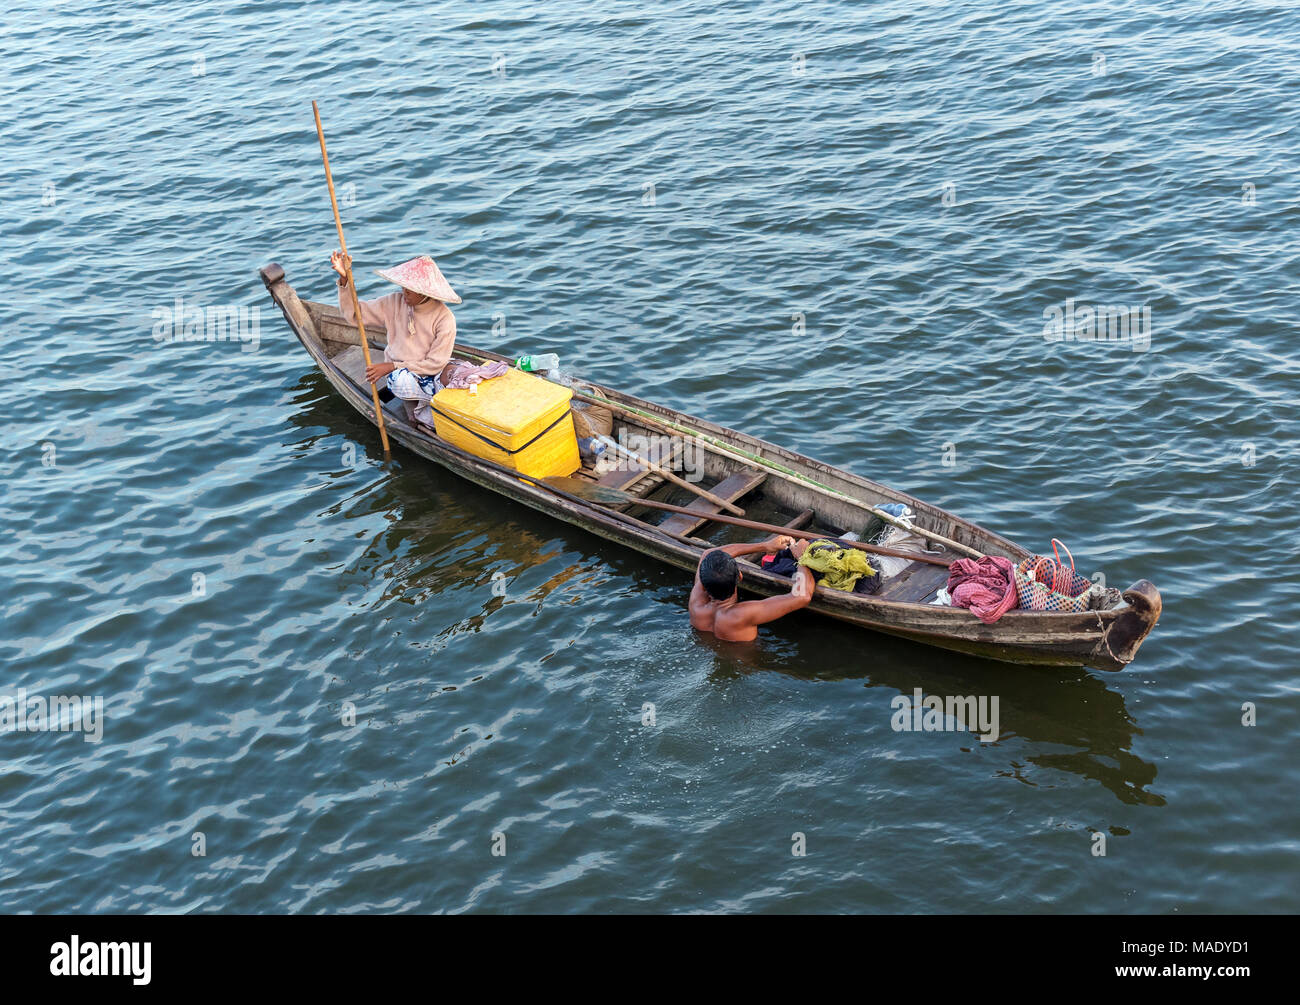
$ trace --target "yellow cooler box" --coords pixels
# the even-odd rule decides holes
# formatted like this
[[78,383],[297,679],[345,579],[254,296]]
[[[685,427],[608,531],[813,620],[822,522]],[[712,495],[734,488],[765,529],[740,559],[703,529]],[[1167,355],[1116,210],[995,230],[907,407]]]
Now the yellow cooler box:
[[539,478],[570,475],[581,466],[570,406],[572,390],[516,368],[499,377],[486,380],[477,385],[477,394],[463,389],[443,389],[431,402],[438,437],[477,456]]

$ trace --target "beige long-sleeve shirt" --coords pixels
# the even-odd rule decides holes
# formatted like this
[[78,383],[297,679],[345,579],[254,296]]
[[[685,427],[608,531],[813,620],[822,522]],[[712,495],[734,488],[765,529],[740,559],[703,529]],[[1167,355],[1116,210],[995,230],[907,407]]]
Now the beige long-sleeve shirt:
[[[456,322],[453,314],[446,304],[430,299],[414,309],[406,304],[402,291],[398,291],[373,300],[359,300],[363,325],[376,327],[383,324],[388,340],[384,355],[385,360],[420,375],[438,375],[451,357],[456,335]],[[352,295],[346,286],[339,286],[339,310],[348,322],[355,324],[352,306]]]

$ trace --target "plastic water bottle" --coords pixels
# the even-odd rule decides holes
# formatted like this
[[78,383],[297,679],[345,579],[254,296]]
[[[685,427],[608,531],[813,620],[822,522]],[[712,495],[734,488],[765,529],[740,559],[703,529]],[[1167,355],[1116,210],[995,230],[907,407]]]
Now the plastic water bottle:
[[557,370],[559,366],[559,359],[556,353],[546,353],[538,355],[528,355],[520,357],[518,361],[519,368],[527,372],[548,371]]
[[595,437],[579,438],[577,441],[581,458],[594,465],[599,463],[606,451],[606,443]]

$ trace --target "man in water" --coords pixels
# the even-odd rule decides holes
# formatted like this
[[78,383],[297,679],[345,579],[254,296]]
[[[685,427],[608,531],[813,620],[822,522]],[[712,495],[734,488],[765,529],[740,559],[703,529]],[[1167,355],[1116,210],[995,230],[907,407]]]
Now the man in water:
[[815,583],[810,570],[801,566],[795,572],[790,593],[758,600],[738,601],[738,587],[742,575],[734,558],[742,555],[772,553],[794,546],[794,540],[787,536],[778,536],[762,542],[724,545],[707,551],[701,558],[689,602],[690,623],[698,631],[711,632],[722,641],[751,641],[757,638],[757,627],[805,607],[811,602]]
[[[370,328],[383,326],[388,334],[383,362],[372,362],[366,373],[366,379],[380,386],[382,399],[390,400],[384,389],[404,401],[409,416],[431,425],[432,417],[428,413],[428,402],[442,387],[441,378],[449,362],[455,341],[456,321],[448,305],[462,302],[429,256],[420,256],[388,270],[379,270],[379,275],[402,288],[379,299],[359,301],[363,323]],[[345,320],[354,324],[352,294],[346,281],[352,260],[337,250],[331,256],[330,265],[338,275],[339,309]]]

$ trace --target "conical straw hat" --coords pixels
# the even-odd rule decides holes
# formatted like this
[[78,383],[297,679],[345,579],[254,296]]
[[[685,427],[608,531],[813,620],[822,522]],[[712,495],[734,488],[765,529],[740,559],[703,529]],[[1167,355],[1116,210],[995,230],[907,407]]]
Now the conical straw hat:
[[387,270],[376,270],[379,276],[401,287],[446,303],[461,304],[461,299],[450,286],[432,258],[428,256],[419,256]]

